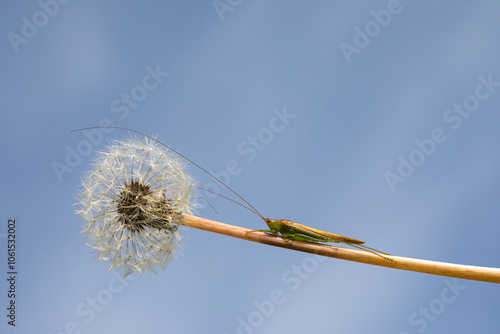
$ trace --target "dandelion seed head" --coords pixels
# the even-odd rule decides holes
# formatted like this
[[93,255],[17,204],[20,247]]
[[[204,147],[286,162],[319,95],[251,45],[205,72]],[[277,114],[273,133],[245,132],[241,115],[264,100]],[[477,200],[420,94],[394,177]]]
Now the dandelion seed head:
[[84,232],[98,260],[104,260],[110,262],[110,269],[120,268],[125,276],[138,272],[150,271],[155,272],[156,268],[164,268],[180,247],[180,235],[177,229],[184,213],[190,214],[195,204],[193,200],[195,182],[186,171],[186,163],[178,156],[151,139],[131,138],[117,141],[98,154],[92,170],[88,172],[83,181],[77,204],[80,209],[76,212],[86,220]]

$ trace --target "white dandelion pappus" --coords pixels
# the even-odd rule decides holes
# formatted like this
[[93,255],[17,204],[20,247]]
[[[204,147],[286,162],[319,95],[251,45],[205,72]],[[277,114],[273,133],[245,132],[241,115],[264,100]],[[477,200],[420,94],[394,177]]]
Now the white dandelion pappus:
[[178,231],[178,224],[182,219],[182,213],[190,214],[194,205],[193,193],[196,186],[194,181],[186,171],[186,166],[183,160],[154,141],[149,139],[130,138],[118,141],[99,154],[91,170],[82,182],[82,188],[77,204],[81,208],[76,212],[87,221],[83,232],[90,241],[89,245],[95,250],[96,260],[105,260],[110,262],[110,270],[117,268],[122,270],[124,276],[137,272],[150,271],[155,272],[155,267],[164,268],[180,246],[180,235]]

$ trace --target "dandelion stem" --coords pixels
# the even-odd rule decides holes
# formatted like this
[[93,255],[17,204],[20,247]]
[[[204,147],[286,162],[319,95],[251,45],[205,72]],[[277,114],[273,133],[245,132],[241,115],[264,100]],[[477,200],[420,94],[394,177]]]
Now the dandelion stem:
[[203,230],[221,234],[246,240],[283,248],[335,258],[391,268],[444,276],[495,283],[500,283],[500,269],[496,268],[482,267],[447,263],[410,258],[388,255],[384,255],[386,258],[367,252],[312,242],[293,240],[280,236],[262,232],[247,233],[252,230],[207,219],[189,215],[184,215],[183,225]]

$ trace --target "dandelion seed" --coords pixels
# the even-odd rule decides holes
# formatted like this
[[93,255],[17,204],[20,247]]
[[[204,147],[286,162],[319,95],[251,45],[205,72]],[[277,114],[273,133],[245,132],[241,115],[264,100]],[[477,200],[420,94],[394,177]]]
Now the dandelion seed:
[[93,248],[97,260],[110,261],[110,270],[117,268],[122,270],[124,276],[138,272],[150,271],[155,272],[155,268],[164,268],[180,247],[180,236],[177,225],[182,221],[182,213],[190,214],[194,205],[193,194],[195,182],[186,172],[185,162],[176,155],[165,149],[153,140],[131,138],[116,142],[100,153],[94,164],[94,169],[87,174],[83,182],[77,204],[81,208],[76,212],[86,220],[84,233],[90,241],[89,245]]

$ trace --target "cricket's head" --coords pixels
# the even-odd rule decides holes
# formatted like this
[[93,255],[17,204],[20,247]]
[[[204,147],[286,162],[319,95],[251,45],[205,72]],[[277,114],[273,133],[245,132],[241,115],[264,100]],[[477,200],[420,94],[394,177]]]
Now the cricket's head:
[[281,220],[277,220],[266,218],[264,218],[264,219],[270,230],[274,231],[275,232],[279,232],[281,228]]

